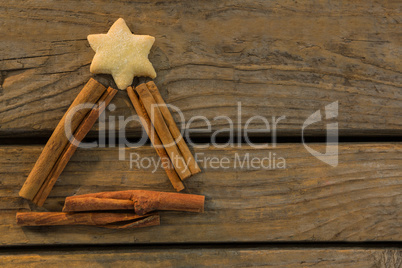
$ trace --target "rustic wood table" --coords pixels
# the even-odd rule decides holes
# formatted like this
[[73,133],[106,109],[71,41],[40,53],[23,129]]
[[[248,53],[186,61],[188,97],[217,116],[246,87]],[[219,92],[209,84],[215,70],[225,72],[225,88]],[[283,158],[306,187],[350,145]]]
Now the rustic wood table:
[[[401,1],[386,1],[274,1],[108,1],[104,0],[84,1],[2,1],[0,5],[0,229],[0,266],[5,267],[29,267],[61,265],[158,267],[177,266],[241,267],[246,266],[398,267],[402,266],[402,254],[398,242],[402,240],[402,54]],[[185,130],[195,130],[189,136],[197,145],[209,143],[214,132],[221,131],[218,141],[222,144],[228,142],[230,121],[216,116],[226,116],[234,122],[235,146],[190,146],[205,161],[200,163],[203,172],[188,179],[185,192],[206,195],[205,214],[162,212],[160,226],[130,230],[112,230],[93,227],[18,227],[14,218],[17,211],[60,211],[66,196],[104,191],[132,189],[174,191],[161,167],[155,171],[130,164],[129,154],[158,159],[150,144],[136,148],[79,148],[58,180],[43,208],[38,208],[17,195],[51,133],[79,91],[92,75],[88,68],[94,54],[85,38],[88,34],[105,33],[118,17],[124,18],[133,33],[153,35],[156,40],[149,57],[158,75],[155,80],[166,102],[177,106],[183,113],[185,121],[200,115],[212,123],[209,131],[205,120],[197,120],[185,125]],[[87,140],[97,141],[100,129],[109,136],[122,129],[117,120],[119,116],[127,118],[135,113],[125,91],[119,91],[106,113],[106,124],[94,126]],[[327,126],[337,127],[340,138],[338,164],[332,167],[311,154],[301,142],[303,123],[318,110],[322,115],[321,120],[304,128],[308,147],[325,154]],[[287,167],[264,169],[239,163],[245,157],[260,159],[268,156],[285,159]],[[260,116],[247,127],[260,131],[247,133],[255,144],[270,143],[267,148],[247,145],[243,135],[246,122],[253,116]],[[140,138],[142,127],[136,120],[127,123],[125,134],[132,140]],[[338,104],[338,112],[330,118],[324,116],[326,105]],[[227,159],[227,166],[213,167],[206,162],[211,158]],[[115,85],[108,75],[96,75],[96,79],[106,85]],[[269,132],[261,116],[269,120]],[[179,112],[173,112],[176,121],[180,120]],[[274,131],[273,116],[279,120]],[[128,157],[119,161],[119,153]],[[240,145],[236,139],[243,136]]]

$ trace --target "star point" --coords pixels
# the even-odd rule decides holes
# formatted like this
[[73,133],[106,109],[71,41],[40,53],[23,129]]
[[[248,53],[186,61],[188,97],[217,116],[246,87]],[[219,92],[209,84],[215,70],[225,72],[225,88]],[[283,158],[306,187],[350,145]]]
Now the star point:
[[96,34],[88,35],[87,39],[90,44],[91,48],[96,52],[90,67],[90,71],[97,74],[102,73],[111,74],[116,84],[119,89],[125,89],[131,85],[135,76],[145,76],[155,78],[156,73],[148,57],[151,48],[155,40],[154,37],[147,35],[133,35],[123,19],[119,18],[111,27],[107,34]]

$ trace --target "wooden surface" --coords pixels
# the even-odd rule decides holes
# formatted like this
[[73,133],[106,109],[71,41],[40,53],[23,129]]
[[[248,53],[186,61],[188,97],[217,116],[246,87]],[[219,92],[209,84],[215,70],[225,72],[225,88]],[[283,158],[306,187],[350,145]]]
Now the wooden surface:
[[258,267],[337,267],[341,268],[352,267],[372,267],[395,268],[402,266],[402,256],[401,251],[394,249],[387,250],[379,249],[349,249],[345,250],[335,249],[289,249],[285,250],[275,249],[236,248],[232,249],[212,248],[214,249],[174,249],[140,250],[136,249],[110,250],[94,250],[56,251],[40,251],[32,253],[23,253],[15,255],[7,254],[0,255],[0,266],[5,267],[51,267],[63,265],[98,267],[213,267],[247,267],[251,264]]
[[[237,163],[237,169],[214,169],[201,166],[203,172],[192,177],[185,182],[188,193],[206,195],[205,212],[201,214],[178,212],[161,212],[161,226],[132,230],[117,231],[90,227],[49,227],[23,228],[16,225],[15,212],[30,210],[29,202],[18,197],[18,192],[41,150],[41,146],[4,146],[0,148],[2,182],[0,204],[0,244],[8,245],[135,243],[210,242],[335,241],[398,241],[402,239],[402,195],[402,144],[340,144],[340,164],[335,169],[312,156],[300,144],[285,144],[269,150],[255,149],[249,147],[220,149],[214,148],[198,149],[194,152],[203,158],[229,158],[231,168]],[[175,192],[161,167],[154,173],[149,169],[137,169],[135,164],[130,171],[129,153],[138,154],[142,157],[158,157],[151,147],[126,150],[127,161],[118,161],[118,149],[80,149],[75,154],[54,187],[44,206],[48,211],[60,211],[66,196],[102,191],[132,189],[145,189]],[[286,159],[286,169],[265,170],[241,167],[236,159],[236,154],[242,159],[246,153],[251,158],[267,156],[270,152]],[[323,145],[313,145],[318,150],[323,150]]]
[[[265,0],[185,1],[106,1],[49,0],[13,1],[0,0],[0,267],[30,267],[62,265],[115,267],[128,266],[192,266],[243,267],[252,265],[274,267],[401,267],[401,249],[395,245],[402,240],[402,143],[388,143],[387,137],[392,135],[395,142],[402,137],[402,51],[401,4],[399,0],[377,1],[356,0],[346,1]],[[75,97],[91,76],[89,66],[94,54],[86,39],[87,34],[105,33],[118,17],[124,18],[133,33],[153,35],[156,40],[149,57],[158,75],[155,81],[166,103],[177,106],[183,113],[186,123],[194,116],[203,116],[212,122],[211,132],[192,133],[193,141],[203,143],[218,129],[225,139],[230,133],[223,131],[229,124],[225,119],[213,120],[217,116],[227,116],[242,129],[251,116],[264,116],[269,120],[271,131],[248,134],[263,137],[272,136],[273,118],[286,117],[277,123],[277,135],[284,140],[301,140],[303,122],[318,109],[324,119],[307,127],[305,131],[312,141],[323,141],[328,123],[338,123],[341,137],[351,136],[339,148],[339,166],[332,167],[311,156],[302,144],[284,143],[275,148],[257,149],[245,146],[224,148],[189,148],[202,157],[228,158],[229,168],[211,169],[200,163],[203,172],[186,180],[187,193],[206,195],[205,214],[161,212],[161,226],[128,231],[107,230],[94,227],[48,227],[20,228],[15,223],[16,211],[61,211],[65,196],[111,190],[140,189],[174,191],[163,170],[130,168],[129,152],[159,158],[150,146],[125,150],[127,161],[119,161],[117,148],[78,149],[56,184],[42,209],[18,197],[18,192],[33,166],[44,144]],[[267,157],[271,153],[286,160],[286,168],[270,170],[233,166],[237,156]],[[108,110],[106,118],[136,114],[125,91],[119,91]],[[338,116],[329,120],[325,119],[325,106],[337,101],[339,105]],[[135,140],[141,131],[140,122],[129,122],[126,135]],[[96,75],[96,79],[106,86],[115,86],[109,75]],[[198,120],[184,127],[190,130],[207,128],[204,121]],[[261,120],[254,120],[249,128],[264,130],[265,126]],[[325,144],[308,144],[323,153]],[[107,124],[104,128],[112,133],[120,127]],[[100,126],[96,124],[89,135],[95,137]],[[180,115],[173,110],[173,118],[179,123]],[[167,243],[162,248],[154,243]],[[241,116],[237,114],[241,101]]]
[[[1,36],[0,51],[0,136],[48,136],[90,75],[89,65],[94,54],[85,39],[88,34],[105,33],[117,18],[124,17],[133,33],[155,35],[156,41],[149,57],[159,75],[155,81],[167,103],[175,105],[183,111],[186,121],[198,114],[211,120],[218,115],[226,115],[237,123],[237,102],[241,100],[243,125],[253,115],[287,117],[278,124],[279,133],[299,136],[304,121],[312,113],[335,101],[339,101],[340,111],[338,121],[341,135],[402,135],[401,97],[402,37],[400,1],[371,1],[361,0],[334,2],[320,1],[248,1],[230,0],[219,3],[212,1],[191,1],[178,5],[176,1],[112,2],[99,0],[87,2],[66,0],[62,1],[34,1],[24,2],[1,0],[0,5]],[[117,108],[111,115],[130,115],[134,112],[124,91],[113,101]],[[308,127],[309,132],[316,135],[325,135],[325,121]],[[212,121],[214,130],[227,126],[228,121],[222,119]],[[140,124],[133,122],[128,130],[132,135],[140,131]],[[190,128],[205,127],[205,122],[194,121]],[[251,126],[261,129],[266,125],[256,119]],[[110,82],[109,75],[99,77],[105,84]]]

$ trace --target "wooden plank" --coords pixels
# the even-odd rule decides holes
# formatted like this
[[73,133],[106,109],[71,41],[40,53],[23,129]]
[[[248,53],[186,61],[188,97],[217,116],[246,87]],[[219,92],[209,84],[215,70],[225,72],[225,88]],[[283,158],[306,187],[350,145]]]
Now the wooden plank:
[[231,248],[204,249],[200,248],[194,249],[151,249],[141,250],[137,249],[113,250],[87,250],[71,251],[71,247],[68,251],[45,251],[27,252],[14,254],[8,253],[0,255],[0,266],[5,267],[51,267],[63,265],[85,267],[83,266],[98,267],[168,267],[246,267],[250,266],[265,267],[350,267],[381,267],[394,268],[402,266],[402,255],[400,250],[394,249],[321,249],[314,248],[308,249],[269,249],[263,248]]
[[[149,34],[157,38],[150,56],[158,74],[155,81],[167,103],[175,105],[183,111],[186,122],[194,116],[201,115],[212,121],[212,131],[229,126],[225,119],[213,120],[215,116],[225,115],[237,122],[237,103],[242,102],[242,126],[251,116],[258,115],[269,118],[287,116],[278,123],[278,133],[299,136],[303,123],[309,115],[335,101],[339,101],[338,120],[341,135],[402,135],[402,95],[401,28],[399,23],[401,16],[399,1],[371,1],[361,0],[334,2],[319,0],[313,4],[309,1],[251,1],[229,0],[220,2],[200,1],[179,5],[173,1],[112,1],[100,0],[85,2],[69,1],[30,1],[22,4],[5,0],[0,2],[1,37],[0,54],[0,136],[49,135],[81,87],[90,78],[89,67],[93,54],[86,40],[87,34],[104,33],[118,17],[124,17],[132,31],[138,34]],[[114,102],[117,109],[109,114],[127,117],[134,113],[125,92],[120,92]],[[324,135],[326,123],[320,122],[307,128],[311,134]],[[139,122],[131,122],[127,130],[131,135],[138,134],[140,127]],[[265,129],[264,121],[256,120],[250,125],[257,129]],[[205,128],[205,122],[197,119],[189,128]],[[109,76],[96,76],[107,85],[110,81]],[[112,130],[119,127],[106,125]],[[175,120],[179,120],[178,114],[174,113]]]
[[[400,241],[402,237],[402,212],[400,208],[402,203],[402,143],[386,143],[381,144],[340,144],[339,149],[339,164],[336,168],[327,165],[308,153],[301,144],[279,144],[276,148],[262,149],[248,147],[219,149],[214,147],[194,150],[203,172],[186,181],[187,193],[206,195],[205,213],[197,214],[178,212],[161,212],[161,226],[132,230],[109,230],[93,227],[48,227],[22,228],[16,225],[15,218],[16,211],[38,210],[18,196],[18,192],[41,150],[41,146],[0,146],[0,174],[1,178],[0,197],[0,245],[77,244],[132,243],[214,242],[289,241]],[[152,174],[153,167],[141,168],[134,163],[130,169],[130,153],[133,159],[141,159],[146,167],[152,159],[159,160],[153,148],[144,146],[140,148],[128,148],[124,151],[126,158],[125,162],[118,160],[118,149],[112,148],[78,149],[56,184],[45,204],[45,210],[60,211],[66,196],[103,191],[139,189],[174,191],[163,169],[159,168]],[[271,152],[271,158],[285,159],[286,169],[262,169],[256,166],[239,166],[248,153],[249,159],[269,157]],[[323,144],[309,144],[317,150],[325,151]],[[223,163],[223,167],[215,168],[217,161],[214,157]]]

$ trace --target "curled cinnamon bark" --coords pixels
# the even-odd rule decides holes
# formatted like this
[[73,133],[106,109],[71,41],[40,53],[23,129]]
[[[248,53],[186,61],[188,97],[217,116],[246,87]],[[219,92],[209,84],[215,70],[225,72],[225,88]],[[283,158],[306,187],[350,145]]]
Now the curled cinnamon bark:
[[177,173],[174,168],[172,163],[159,137],[154,128],[148,115],[142,102],[138,97],[134,91],[132,87],[128,87],[127,92],[132,103],[139,117],[141,122],[149,137],[153,145],[163,164],[162,165],[167,175],[173,186],[177,191],[181,191],[185,188]]
[[55,212],[18,212],[16,216],[17,224],[23,226],[44,226],[67,225],[87,225],[94,226],[117,229],[128,228],[134,228],[152,226],[160,224],[160,219],[158,214],[138,215],[134,213],[77,213]]
[[[67,212],[80,211],[89,211],[110,210],[133,210],[134,206],[132,200],[115,199],[107,198],[85,197],[80,197],[75,198],[67,197],[64,206],[63,211]],[[84,207],[88,209],[82,210],[77,210],[77,208],[82,208]],[[70,209],[74,207],[76,209]]]
[[154,98],[165,120],[167,125],[183,156],[189,168],[192,175],[202,172],[198,165],[196,161],[188,147],[170,112],[157,87],[153,81],[151,81],[145,84]]
[[[89,103],[95,104],[106,90],[106,88],[95,80],[91,78],[81,91],[73,102],[70,107],[57,126],[47,143],[19,193],[21,197],[31,200],[33,200],[50,173],[71,138],[66,136],[65,123],[70,111],[82,104]],[[73,114],[71,121],[71,130],[74,132],[91,109],[81,109]]]
[[65,203],[63,210],[65,212],[90,211],[107,210],[115,209],[120,210],[125,209],[134,208],[135,213],[139,215],[143,215],[149,212],[157,210],[170,210],[179,211],[200,212],[204,212],[204,203],[205,197],[200,195],[174,193],[140,190],[129,190],[125,191],[105,192],[67,197]]
[[76,150],[78,145],[87,134],[97,120],[100,115],[105,109],[118,91],[110,87],[109,87],[101,97],[98,101],[98,103],[86,116],[78,127],[74,135],[73,141],[67,145],[54,166],[47,177],[35,196],[33,202],[39,206],[43,206],[45,201],[57,180],[60,175],[66,166],[68,162]]
[[169,129],[157,104],[154,98],[150,92],[145,84],[141,84],[135,88],[135,90],[139,96],[152,123],[160,139],[170,158],[177,173],[182,180],[186,179],[192,175],[183,156],[178,147]]

